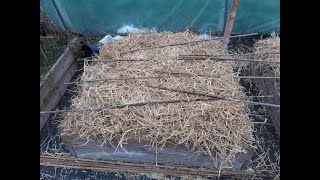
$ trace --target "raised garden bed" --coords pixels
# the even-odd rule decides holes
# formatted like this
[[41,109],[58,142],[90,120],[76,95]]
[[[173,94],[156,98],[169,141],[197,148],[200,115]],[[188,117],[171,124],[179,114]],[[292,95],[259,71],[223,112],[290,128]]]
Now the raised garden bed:
[[[119,152],[112,154],[115,151],[110,147],[105,147],[102,150],[100,144],[93,142],[85,144],[86,141],[70,136],[61,136],[64,145],[62,146],[69,149],[71,154],[76,157],[98,159],[116,160],[128,162],[137,162],[141,163],[146,162],[155,162],[155,160],[160,164],[181,164],[196,167],[201,167],[206,166],[204,162],[206,161],[205,157],[201,158],[201,157],[196,161],[184,157],[188,156],[188,152],[185,150],[178,150],[173,147],[162,150],[157,152],[162,155],[163,159],[155,154],[156,149],[147,147],[140,144],[133,145],[125,147],[125,149],[130,150],[132,149],[136,154],[126,154],[123,152]],[[71,99],[63,97],[68,86],[63,83],[70,82],[79,68],[79,66],[68,47],[63,54],[49,72],[42,86],[42,92],[40,104],[41,104],[40,111],[51,110],[55,109],[60,101],[60,108],[63,107],[69,107],[61,105],[62,104]],[[235,169],[241,170],[239,169],[248,163],[244,162],[249,160],[254,152],[250,151],[251,152],[244,156],[239,156],[238,162],[235,163]],[[40,126],[40,132],[51,115],[40,116],[40,122],[42,122]],[[59,73],[54,69],[60,69]],[[42,141],[46,143],[46,140]],[[110,153],[112,155],[110,159]],[[67,152],[69,151],[63,150]]]

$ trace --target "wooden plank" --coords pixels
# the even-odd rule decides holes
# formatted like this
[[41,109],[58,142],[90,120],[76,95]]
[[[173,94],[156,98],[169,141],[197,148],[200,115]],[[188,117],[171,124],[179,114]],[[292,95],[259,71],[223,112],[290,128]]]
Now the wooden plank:
[[[52,87],[49,91],[46,97],[44,98],[43,99],[43,103],[41,107],[40,105],[40,111],[47,109],[48,110],[53,110],[57,106],[67,87],[68,86],[63,83],[70,81],[78,68],[78,62],[74,61],[73,63],[65,73],[65,75],[56,86]],[[41,131],[43,127],[52,114],[40,114],[40,131]]]
[[[56,107],[64,93],[66,89],[67,85],[63,84],[66,82],[69,82],[75,73],[78,68],[78,62],[76,61],[71,49],[68,47],[49,71],[46,76],[44,80],[40,83],[40,111],[48,110],[52,110]],[[40,132],[49,118],[50,118],[50,114],[40,114]],[[74,38],[70,44],[73,44],[78,38]]]
[[[162,149],[154,147],[149,146],[147,141],[141,140],[141,144],[140,142],[131,140],[127,142],[127,144],[123,145],[125,151],[120,148],[118,150],[114,150],[118,143],[116,141],[112,141],[113,146],[109,145],[102,147],[99,142],[88,142],[82,139],[75,135],[69,136],[65,135],[61,135],[62,141],[66,144],[68,148],[72,148],[77,157],[82,158],[97,159],[119,161],[138,163],[155,163],[155,162],[164,164],[189,165],[187,166],[202,167],[211,168],[215,167],[215,163],[209,156],[205,155],[200,155],[196,156],[186,148],[182,146],[175,146],[168,144],[164,147]],[[242,166],[244,162],[250,160],[254,152],[254,149],[248,149],[248,154],[238,154],[235,161],[233,163],[233,169],[239,170]],[[156,156],[156,151],[158,153]]]
[[45,98],[46,98],[49,93],[50,95],[50,90],[55,87],[57,83],[59,83],[62,78],[65,74],[65,73],[69,68],[73,62],[74,62],[75,58],[73,55],[72,50],[71,51],[70,47],[67,47],[65,51],[63,53],[50,70],[49,70],[44,79],[40,84],[40,107],[44,105]]
[[[273,98],[267,98],[264,100],[268,103],[276,104],[280,104],[280,96],[279,96],[275,87],[276,80],[274,79],[254,79],[254,81],[260,92],[261,90],[263,94],[272,94],[273,96]],[[267,107],[268,112],[270,116],[272,122],[274,126],[279,137],[280,137],[280,110],[279,108]],[[257,69],[255,64],[251,68],[252,74],[255,76],[265,75],[268,76],[274,76],[274,73],[270,70],[266,69],[260,70],[258,67]]]

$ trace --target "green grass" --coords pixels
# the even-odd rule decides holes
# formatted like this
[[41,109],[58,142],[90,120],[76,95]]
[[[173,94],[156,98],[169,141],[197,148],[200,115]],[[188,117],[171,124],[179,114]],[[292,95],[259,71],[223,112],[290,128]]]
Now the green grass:
[[[58,37],[56,38],[44,39],[40,39],[40,79],[44,78],[44,77],[56,61],[61,55],[66,48],[71,38]],[[46,59],[41,51],[41,45],[42,47],[44,52],[47,58],[48,59]]]
[[[54,38],[40,39],[40,81],[44,78],[46,74],[58,59],[67,47],[69,42],[71,41],[73,37],[56,37]],[[83,40],[87,43],[91,44],[92,43],[96,43],[102,38],[104,37],[100,36],[96,36],[90,35],[92,36],[87,36],[84,38],[80,38]],[[80,50],[77,50],[77,52],[75,52],[75,56],[80,56]],[[46,59],[41,51],[41,45],[42,47],[44,52],[47,58],[48,59]]]

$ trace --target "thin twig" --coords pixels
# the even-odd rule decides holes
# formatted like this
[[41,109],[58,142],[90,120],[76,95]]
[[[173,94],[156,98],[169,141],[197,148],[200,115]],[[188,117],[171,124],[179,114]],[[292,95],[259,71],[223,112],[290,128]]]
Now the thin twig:
[[[280,62],[276,61],[269,61],[252,59],[242,58],[233,58],[215,57],[211,57],[210,55],[209,59],[211,60],[224,61],[243,61],[254,62],[269,63],[273,63],[280,64]],[[136,62],[147,61],[151,61],[153,60],[145,59],[106,59],[96,60],[89,59],[83,61],[90,62],[124,62],[122,61],[129,62]],[[180,56],[182,57],[177,57],[179,58],[175,60],[181,60],[186,61],[188,60],[193,61],[202,60],[206,60],[209,58],[205,57],[200,57],[198,56],[194,57]]]
[[[168,104],[175,103],[190,102],[205,101],[220,100],[237,101],[242,102],[245,100],[240,100],[240,98],[239,97],[235,97],[239,99],[233,99],[229,97],[225,97],[215,96],[205,95],[197,93],[194,93],[192,94],[206,96],[210,98],[203,99],[199,98],[193,99],[170,100],[166,101],[156,101],[142,102],[126,104],[114,105],[108,105],[101,107],[93,108],[73,109],[66,110],[48,111],[41,111],[40,114],[44,114],[61,113],[75,112],[92,111],[98,111],[106,109],[118,109],[126,107],[135,106],[143,106],[148,104],[152,105],[157,104]],[[269,96],[251,96],[254,97],[271,97]],[[165,89],[163,88],[148,86],[149,87],[161,89]],[[253,103],[257,103],[259,102],[244,101],[247,102]],[[265,104],[267,103],[259,103],[259,105]]]
[[205,99],[197,98],[198,99],[193,99],[185,100],[187,99],[175,100],[161,101],[157,101],[141,102],[128,104],[114,105],[107,105],[102,107],[92,108],[74,109],[65,110],[49,111],[41,111],[40,114],[44,114],[61,113],[74,112],[93,111],[98,111],[106,109],[118,109],[126,107],[135,106],[143,106],[148,104],[152,105],[153,104],[166,104],[175,103],[188,102],[199,101],[203,101],[218,100],[215,98],[209,98]]
[[265,52],[261,53],[253,53],[237,54],[194,54],[178,55],[182,57],[195,56],[210,56],[208,57],[215,56],[213,57],[218,56],[240,56],[255,55],[259,55],[274,54],[280,54],[280,52]]
[[88,80],[84,82],[90,82],[105,81],[123,80],[127,80],[140,79],[154,79],[169,78],[176,76],[177,77],[181,77],[190,76],[192,75],[188,75],[176,74],[177,75],[163,76],[150,76],[138,77],[134,77],[118,78],[108,78],[104,79]]
[[[280,52],[265,52],[263,53],[255,53],[237,54],[197,54],[181,55],[178,56],[182,57],[190,57],[197,56],[195,57],[202,56],[209,57],[214,56],[212,57],[227,56],[239,56],[254,55],[258,55],[275,54],[280,54]],[[128,62],[129,61],[151,61],[147,59],[94,59],[94,57],[85,57],[87,58],[83,58],[77,59],[77,61],[94,62],[111,62],[124,61]]]
[[[142,102],[129,104],[117,105],[108,105],[103,107],[93,108],[73,109],[66,110],[48,111],[41,111],[40,114],[44,114],[61,113],[75,112],[92,111],[98,111],[106,109],[118,109],[126,107],[135,106],[143,106],[148,104],[152,105],[153,104],[168,104],[173,103],[190,102],[203,101],[222,100],[232,101],[237,102],[241,102],[253,104],[260,105],[275,107],[280,107],[280,105],[271,104],[267,103],[263,103],[250,101],[243,100],[230,98],[217,96],[208,95],[190,92],[184,91],[182,91],[180,92],[192,94],[205,96],[209,97],[213,97],[212,98],[204,99],[199,99],[183,100],[185,99],[178,100],[160,101],[156,101]],[[166,88],[164,88],[154,87],[160,89],[169,90]],[[151,87],[153,86],[148,86]]]
[[[146,50],[158,48],[171,46],[175,46],[188,44],[193,43],[201,42],[213,40],[220,40],[224,38],[222,37],[219,37],[215,38],[203,39],[201,40],[189,41],[178,43],[167,44],[155,46],[152,46],[144,48],[140,48],[127,51],[121,52],[120,55],[126,54],[126,53],[138,51],[142,50]],[[259,33],[252,33],[250,34],[238,35],[234,36],[230,36],[230,38],[241,37],[256,35]]]
[[48,61],[48,59],[46,55],[42,46],[41,41],[40,44],[40,49],[42,54],[46,61]]
[[[47,166],[67,168],[84,169],[102,171],[126,172],[134,172],[139,173],[143,172],[148,173],[153,173],[155,169],[153,167],[157,167],[157,172],[172,175],[187,175],[185,174],[192,175],[213,175],[217,176],[219,170],[212,168],[200,168],[188,167],[180,165],[167,165],[159,164],[155,165],[155,163],[146,163],[118,162],[107,160],[97,160],[80,158],[70,157],[58,157],[46,156],[40,155],[40,166]],[[252,177],[250,176],[258,177],[273,178],[275,175],[252,173],[243,172],[231,170],[222,170],[220,174],[235,177]]]
[[[210,60],[225,61],[239,61],[256,62],[269,63],[273,63],[280,64],[280,62],[276,61],[272,61],[258,60],[254,59],[240,58],[230,58],[214,57],[210,57]],[[184,57],[181,57],[177,60],[192,60],[190,61],[199,60],[207,60],[207,58],[203,57],[205,58],[197,57],[198,58],[192,57],[188,58]]]
[[[219,78],[223,76],[220,74],[216,74],[212,75],[208,74],[200,74],[185,72],[172,72],[174,71],[167,72],[169,71],[156,70],[156,72],[164,73],[172,75],[179,75],[177,74],[192,76],[209,77],[214,78],[212,77]],[[280,79],[279,75],[278,77],[274,76],[276,77],[268,76],[230,76],[233,78],[251,79]]]
[[[109,78],[101,79],[89,80],[83,81],[87,83],[98,82],[113,81],[130,80],[149,79],[159,79],[163,78],[182,77],[188,77],[193,76],[192,74],[188,75],[189,74],[173,74],[170,76],[153,76],[135,77],[116,78]],[[280,79],[280,77],[279,76],[275,77],[261,76],[232,76],[232,78],[249,79]],[[208,75],[198,74],[194,74],[194,76],[205,77],[215,78],[219,78],[222,76],[220,75],[216,75],[218,77],[214,77],[215,75]],[[65,85],[76,84],[79,82],[67,82],[69,83],[64,83]]]
[[280,76],[234,76],[234,78],[251,79],[280,79]]
[[206,94],[193,92],[181,90],[174,89],[161,87],[152,86],[148,85],[148,87],[152,88],[165,90],[177,92],[190,94],[203,96],[207,97],[220,99],[223,100],[238,102],[248,103],[251,104],[267,106],[280,108],[280,105],[265,103],[251,101],[236,99],[229,97],[219,96]]
[[134,62],[138,61],[136,62],[143,61],[151,61],[147,59],[103,59],[95,60],[91,59],[87,59],[83,61],[88,62],[124,62],[122,61],[129,62]]

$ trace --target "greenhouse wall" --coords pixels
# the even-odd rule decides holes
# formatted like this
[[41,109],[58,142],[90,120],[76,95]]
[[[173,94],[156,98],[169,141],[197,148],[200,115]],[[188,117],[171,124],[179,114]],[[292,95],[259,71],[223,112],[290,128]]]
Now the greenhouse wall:
[[[40,0],[40,5],[59,26],[66,26],[75,32],[87,34],[89,33],[98,34],[102,34],[116,32],[122,27],[127,26],[138,28],[155,28],[159,31],[180,31],[186,28],[191,28],[201,33],[218,32],[223,32],[226,21],[226,16],[230,8],[231,0],[90,0]],[[233,28],[233,32],[238,33],[254,33],[269,34],[273,32],[280,33],[280,0],[240,0],[236,18]]]

